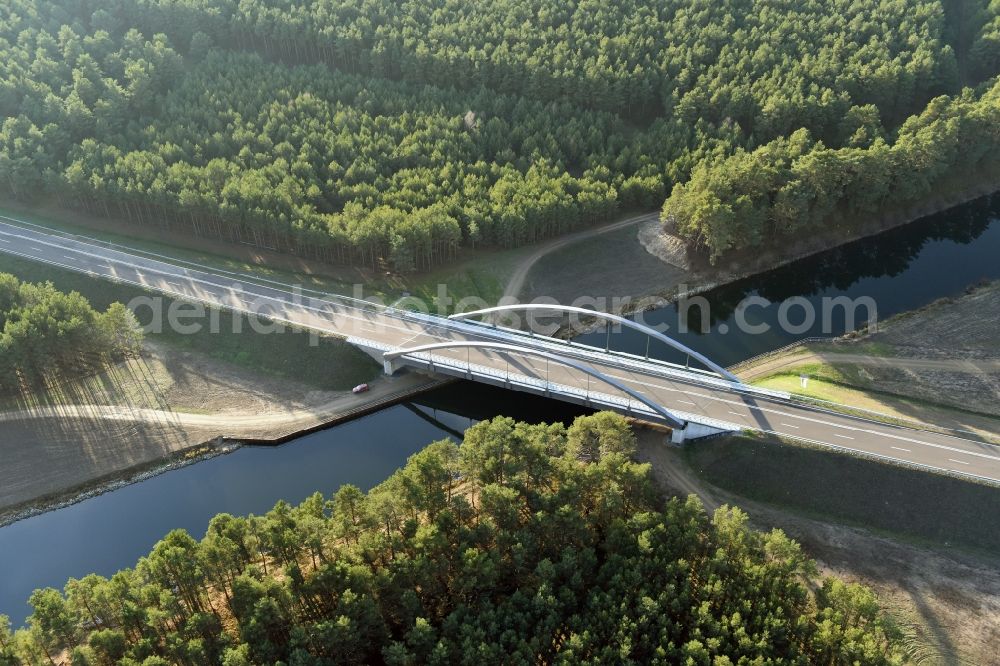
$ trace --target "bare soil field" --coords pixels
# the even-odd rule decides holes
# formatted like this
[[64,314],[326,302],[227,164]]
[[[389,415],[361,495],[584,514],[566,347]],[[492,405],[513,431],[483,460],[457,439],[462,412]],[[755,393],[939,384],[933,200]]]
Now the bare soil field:
[[[754,525],[761,529],[779,528],[803,544],[806,551],[817,561],[821,572],[868,585],[876,590],[881,603],[899,622],[906,635],[910,664],[963,664],[985,666],[1000,664],[1000,654],[995,647],[1000,643],[1000,554],[962,549],[925,539],[917,540],[901,534],[883,530],[877,531],[855,521],[849,524],[797,509],[794,497],[781,505],[757,501],[708,483],[691,467],[688,454],[669,445],[664,434],[650,430],[640,431],[640,460],[651,463],[655,477],[666,492],[683,496],[696,493],[710,511],[723,504],[737,505],[748,512]],[[777,473],[782,472],[781,461],[777,459],[755,461]],[[995,529],[995,515],[983,523],[983,530]],[[866,494],[873,502],[878,488],[872,494],[862,489],[851,489]],[[971,521],[978,514],[975,507],[969,507]],[[941,516],[921,516],[921,520],[932,521]],[[834,495],[846,489],[831,489]]]
[[211,452],[201,446],[222,436],[238,439],[275,438],[319,425],[351,410],[435,383],[416,373],[374,380],[370,391],[359,396],[343,390],[316,390],[312,385],[252,372],[244,368],[167,346],[147,344],[147,352],[142,357],[110,368],[107,372],[39,393],[0,401],[0,521],[30,504],[53,502],[98,484],[130,475],[135,471],[194,451]]

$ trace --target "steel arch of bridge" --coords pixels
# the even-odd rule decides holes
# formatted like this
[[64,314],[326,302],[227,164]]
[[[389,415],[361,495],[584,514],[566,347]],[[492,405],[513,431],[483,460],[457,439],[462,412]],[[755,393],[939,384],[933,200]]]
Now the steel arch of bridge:
[[543,310],[583,314],[619,324],[639,331],[693,358],[726,380],[737,383],[742,384],[741,380],[723,367],[712,361],[701,353],[697,352],[676,340],[652,328],[618,315],[580,307],[554,304],[514,304],[493,307],[451,315],[448,319],[469,319],[487,314],[514,311],[532,311]]
[[432,351],[440,349],[470,348],[479,349],[492,349],[505,352],[539,357],[576,369],[617,389],[646,406],[672,426],[678,428],[683,428],[685,423],[661,405],[625,385],[621,382],[582,363],[548,352],[506,343],[488,342],[455,341],[430,344],[388,351],[383,354],[383,359],[387,361],[407,355]]

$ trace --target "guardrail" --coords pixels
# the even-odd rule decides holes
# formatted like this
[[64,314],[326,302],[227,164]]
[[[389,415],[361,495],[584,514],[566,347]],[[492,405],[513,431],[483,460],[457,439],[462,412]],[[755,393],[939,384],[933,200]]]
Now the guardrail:
[[522,345],[530,342],[531,346],[573,358],[594,361],[628,370],[635,370],[690,383],[710,386],[743,393],[782,399],[789,399],[789,393],[731,382],[717,376],[713,373],[654,359],[649,359],[622,352],[608,352],[600,348],[541,335],[477,322],[451,319],[445,320],[437,316],[408,312],[408,318],[412,321],[427,323],[451,330],[459,330],[479,336],[515,342]]
[[[187,271],[194,270],[218,276],[228,276],[243,282],[250,282],[258,286],[275,289],[287,293],[293,293],[297,290],[303,294],[315,294],[322,297],[318,300],[335,300],[361,308],[386,309],[386,305],[372,301],[298,285],[291,284],[251,273],[233,271],[175,257],[160,254],[120,243],[69,232],[1,215],[0,219],[14,226],[49,236],[53,236],[79,244],[97,247],[131,259],[139,258]],[[74,251],[80,249],[73,246]]]
[[[661,417],[639,401],[606,393],[602,391],[586,389],[528,376],[441,355],[436,355],[431,352],[419,352],[398,357],[408,365],[447,375],[477,380],[508,388],[561,399],[590,407],[615,409],[628,415],[659,423],[665,423]],[[670,412],[679,419],[729,431],[740,431],[744,426],[705,416],[671,408]],[[349,342],[381,351],[396,351],[394,346],[359,338],[348,338]]]
[[727,367],[730,372],[736,373],[741,370],[751,367],[764,360],[784,353],[790,350],[805,344],[820,342],[835,342],[839,338],[829,337],[806,337],[770,351],[759,354]]
[[[439,316],[397,308],[376,302],[289,284],[281,281],[204,265],[137,249],[129,246],[53,229],[0,215],[0,219],[11,221],[14,226],[36,235],[49,237],[39,242],[79,252],[81,244],[101,249],[111,254],[106,260],[127,262],[131,265],[168,276],[172,274],[168,269],[179,269],[191,279],[215,278],[204,281],[223,288],[228,286],[218,282],[219,278],[230,278],[239,283],[246,283],[281,295],[280,301],[286,302],[288,295],[304,297],[306,307],[318,305],[337,306],[372,312],[445,330],[459,331],[479,336],[524,344],[530,341],[531,346],[579,359],[595,360],[625,369],[638,370],[682,381],[772,397],[788,398],[786,393],[746,386],[721,379],[706,371],[654,359],[648,359],[622,352],[610,352],[592,346],[482,323],[448,319]],[[158,289],[180,298],[201,301],[213,306],[252,312],[244,308],[233,307],[181,292]],[[150,285],[118,278],[122,282],[127,282],[144,289],[151,289]],[[71,270],[90,273],[61,263],[41,260]],[[271,314],[265,316],[292,324],[296,322]]]
[[590,390],[515,373],[506,372],[500,369],[475,363],[465,363],[439,355],[422,352],[401,357],[408,364],[426,368],[434,372],[475,379],[517,390],[526,391],[547,396],[555,396],[584,405],[610,408],[657,422],[663,422],[661,417],[639,401],[594,390]]

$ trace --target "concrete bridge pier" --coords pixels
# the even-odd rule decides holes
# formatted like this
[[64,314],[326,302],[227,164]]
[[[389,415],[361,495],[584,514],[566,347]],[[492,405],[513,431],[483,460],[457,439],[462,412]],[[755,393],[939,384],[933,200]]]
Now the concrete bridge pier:
[[683,444],[685,442],[733,431],[687,421],[683,428],[675,428],[671,430],[671,442],[674,444]]

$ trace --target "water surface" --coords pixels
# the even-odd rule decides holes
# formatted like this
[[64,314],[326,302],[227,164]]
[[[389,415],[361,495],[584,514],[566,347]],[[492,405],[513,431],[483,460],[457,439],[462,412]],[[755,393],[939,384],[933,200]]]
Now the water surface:
[[[29,610],[25,602],[33,589],[45,586],[62,587],[67,579],[95,572],[106,575],[131,565],[171,529],[183,528],[200,538],[212,516],[223,511],[235,514],[264,513],[280,498],[296,503],[317,490],[329,495],[346,482],[366,489],[380,482],[405,462],[407,457],[435,439],[457,436],[474,421],[500,414],[535,422],[572,419],[581,408],[533,396],[462,382],[277,448],[245,448],[227,456],[211,459],[0,529],[0,611],[19,625]],[[1000,196],[980,200],[720,288],[703,295],[711,305],[708,325],[704,331],[677,334],[679,318],[676,304],[643,315],[647,323],[666,323],[673,335],[723,364],[731,364],[807,336],[824,335],[819,322],[811,329],[792,334],[776,327],[778,305],[750,308],[747,322],[771,324],[770,333],[748,336],[735,326],[734,307],[747,296],[759,296],[775,302],[798,296],[817,304],[825,296],[873,297],[880,319],[958,293],[977,280],[1000,277]],[[627,329],[614,336],[612,348],[644,354],[646,338]],[[653,356],[684,361],[659,344],[650,347]],[[599,331],[578,339],[603,346],[605,335]],[[845,321],[834,318],[829,335],[845,332]]]
[[457,383],[438,389],[406,402],[326,430],[306,435],[280,447],[245,447],[227,455],[212,458],[55,510],[0,528],[0,614],[7,614],[17,626],[29,612],[26,602],[33,589],[49,586],[61,589],[69,577],[78,578],[92,572],[107,576],[138,561],[171,529],[182,528],[200,539],[213,515],[224,512],[236,515],[263,514],[281,498],[295,504],[317,491],[330,495],[347,482],[366,490],[384,480],[413,454],[434,440],[457,437],[474,422],[501,413],[528,422],[559,421],[570,423],[575,416],[588,412],[584,408],[476,384]]
[[[677,302],[640,315],[647,325],[667,325],[666,333],[724,366],[730,365],[806,337],[833,337],[850,331],[843,308],[835,308],[825,322],[822,313],[823,298],[873,298],[878,320],[922,306],[937,299],[960,294],[966,287],[981,280],[1000,278],[1000,196],[986,197],[883,233],[851,243],[715,289],[701,295],[709,304],[706,328],[700,307],[690,306],[687,319],[680,316]],[[778,324],[780,302],[796,297],[806,299],[817,311],[816,323],[803,331],[784,330]],[[612,335],[612,349],[645,355],[646,337],[637,331],[626,329]],[[735,312],[737,305],[749,297],[760,297],[773,303],[765,308],[755,304],[746,310],[745,321],[752,326],[766,324],[770,330],[764,334],[740,331]],[[685,358],[661,343],[652,343],[649,353],[654,357],[683,363]],[[603,347],[607,341],[604,331],[598,331],[574,338],[579,341]],[[798,306],[790,309],[787,319],[795,328],[804,323],[803,310]],[[864,325],[868,311],[858,307],[855,327]],[[687,323],[687,332],[682,332],[681,323]]]

